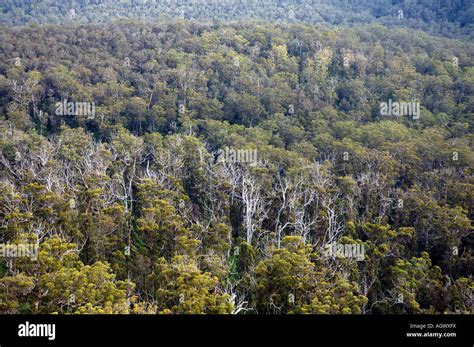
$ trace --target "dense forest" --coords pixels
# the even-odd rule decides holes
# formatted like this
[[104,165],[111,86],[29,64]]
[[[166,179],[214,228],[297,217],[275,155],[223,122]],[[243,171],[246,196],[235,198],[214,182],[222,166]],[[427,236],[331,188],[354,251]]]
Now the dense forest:
[[[127,313],[288,314],[473,313],[473,296],[474,138],[474,45],[471,39],[472,2],[424,1],[395,1],[385,8],[376,1],[195,1],[171,5],[166,1],[67,1],[63,7],[46,0],[20,5],[18,1],[2,1],[0,17],[0,149],[0,243],[5,245],[32,244],[39,246],[35,257],[0,256],[0,313]],[[297,20],[274,20],[291,6]],[[154,21],[144,21],[130,14],[141,5],[141,15]],[[185,6],[184,19],[171,16],[179,6]],[[403,9],[405,18],[397,18],[397,9]],[[74,18],[67,18],[74,7]]]
[[301,22],[315,24],[349,25],[359,23],[381,23],[388,26],[404,26],[452,37],[468,35],[472,37],[474,25],[474,3],[470,0],[69,0],[65,1],[37,0],[22,1],[14,0],[3,0],[0,6],[0,23],[12,25],[39,24],[103,23],[111,20],[127,18],[154,21],[158,20],[183,19],[205,21],[255,20],[290,22]]

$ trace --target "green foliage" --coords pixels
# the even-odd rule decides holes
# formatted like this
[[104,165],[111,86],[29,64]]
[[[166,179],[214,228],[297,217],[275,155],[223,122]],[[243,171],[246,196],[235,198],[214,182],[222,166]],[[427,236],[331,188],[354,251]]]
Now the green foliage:
[[256,270],[257,309],[259,313],[304,313],[327,314],[339,314],[362,313],[361,307],[367,303],[367,298],[358,293],[357,285],[337,274],[335,280],[329,269],[319,266],[311,260],[311,247],[296,236],[288,236],[283,239],[281,248],[273,250],[271,256],[258,264]]
[[159,259],[156,272],[153,275],[153,279],[156,283],[158,288],[156,292],[158,302],[160,303],[159,309],[159,313],[164,314],[223,314],[232,312],[233,306],[227,294],[220,293],[216,288],[218,282],[218,278],[206,272],[201,272],[196,265],[194,260],[185,256],[177,256],[172,258],[170,264],[163,258]]
[[[19,3],[12,0],[5,0],[1,6],[0,23],[18,25],[33,23],[45,24],[54,23],[70,24],[75,23],[95,23],[124,17],[133,19],[137,18],[156,21],[158,19],[229,20],[240,20],[257,19],[273,22],[301,22],[317,24],[364,23],[378,22],[388,26],[408,26],[451,36],[472,32],[472,3],[453,1],[442,3],[427,0],[415,2],[404,0],[399,2],[362,0],[354,1],[341,0],[331,1],[316,1],[305,0],[290,4],[266,0],[257,2],[249,1],[225,1],[217,4],[211,0],[203,0],[198,3],[170,3],[165,1],[141,2],[104,0],[99,2],[76,0],[52,6],[45,0],[32,3]],[[400,20],[397,15],[399,10],[403,11],[405,20]]]
[[[56,237],[43,242],[40,246],[37,260],[14,260],[12,266],[15,274],[6,276],[0,279],[1,286],[0,301],[2,312],[15,313],[124,313],[128,312],[127,300],[128,290],[133,291],[133,283],[127,283],[123,281],[117,281],[108,264],[100,262],[89,265],[85,265],[79,260],[77,248],[74,244],[63,242],[60,238]],[[21,235],[24,242],[27,235]]]
[[[294,5],[296,20],[286,22],[288,9],[273,2],[199,7],[186,5],[185,18],[219,15],[220,19],[251,16],[275,19],[285,18],[285,23],[163,21],[150,23],[124,22],[40,27],[2,28],[0,39],[0,238],[1,244],[39,243],[39,258],[0,257],[0,313],[300,313],[325,314],[416,313],[472,313],[473,221],[474,211],[472,91],[474,86],[473,47],[469,34],[468,6],[447,4],[437,7],[423,1],[424,15],[439,21],[419,19],[414,2],[398,2],[408,20],[392,19],[394,6],[378,7],[367,0],[351,5],[352,11],[324,2],[314,5],[322,11],[306,11],[307,0]],[[36,13],[53,22],[68,20],[41,1],[29,6],[5,0],[0,6],[0,22],[22,24],[33,21]],[[55,7],[66,13],[72,5],[77,11],[77,24],[99,21],[113,8],[127,9],[132,18],[144,10],[130,7],[128,2],[69,2]],[[380,102],[420,100],[421,118],[381,115]],[[363,259],[327,256],[323,249],[333,243],[364,246]],[[95,102],[92,118],[82,114],[60,115],[55,112],[56,102]],[[256,151],[256,160],[233,160],[221,157],[224,150]],[[297,21],[339,23],[348,17],[367,25],[320,27]],[[170,16],[174,8],[160,2],[145,17]],[[434,36],[408,28],[412,26],[442,35]]]

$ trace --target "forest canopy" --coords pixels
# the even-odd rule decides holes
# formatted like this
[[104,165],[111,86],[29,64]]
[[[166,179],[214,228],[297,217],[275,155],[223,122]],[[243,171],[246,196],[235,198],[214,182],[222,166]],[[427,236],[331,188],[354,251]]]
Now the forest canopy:
[[[146,2],[70,1],[70,6],[54,8],[49,1],[36,1],[34,6],[18,6],[16,1],[3,1],[0,37],[0,237],[4,255],[0,259],[0,313],[206,313],[211,314],[252,313],[366,314],[385,313],[472,313],[474,185],[472,170],[474,162],[473,132],[474,46],[469,38],[472,3],[459,1],[438,9],[419,0],[423,15],[402,26],[384,22],[397,5],[381,10],[374,1],[351,2],[353,20],[334,2],[317,1],[313,11],[302,11],[308,2],[297,2],[294,14],[308,16],[299,21],[266,23],[286,2],[206,2],[206,6],[189,6],[184,18],[145,22],[135,18],[109,21],[107,6],[126,9]],[[259,21],[201,21],[197,19],[221,15],[223,6],[238,6],[243,18],[259,5]],[[12,247],[19,244],[37,244],[36,257],[14,257]],[[78,19],[73,24],[56,14],[67,16],[72,6]],[[157,5],[148,12],[169,15]],[[405,15],[416,12],[417,6],[405,9]],[[233,12],[225,10],[225,19],[233,19]],[[340,10],[324,11],[326,5]],[[351,21],[349,26],[333,25]]]
[[0,22],[7,25],[44,24],[104,23],[122,18],[146,20],[152,23],[161,20],[180,19],[204,21],[221,21],[260,20],[272,22],[302,23],[336,25],[345,25],[379,23],[389,27],[407,27],[451,37],[472,37],[474,14],[474,2],[467,0],[294,0],[133,0],[71,0],[65,1],[33,0],[29,1],[3,0],[0,6]]

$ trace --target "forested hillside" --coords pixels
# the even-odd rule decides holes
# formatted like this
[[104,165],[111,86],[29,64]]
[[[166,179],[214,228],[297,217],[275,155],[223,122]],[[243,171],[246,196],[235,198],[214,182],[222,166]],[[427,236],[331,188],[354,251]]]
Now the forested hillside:
[[[5,30],[1,37],[1,197],[0,211],[3,242],[39,237],[42,241],[37,263],[14,259],[4,265],[1,290],[2,312],[121,312],[128,311],[229,313],[233,311],[338,313],[399,312],[465,312],[472,309],[472,221],[473,209],[472,91],[473,85],[472,46],[449,40],[433,40],[408,30],[389,30],[380,26],[362,27],[352,30],[325,30],[303,25],[210,25],[178,22],[152,26],[133,23],[69,28],[55,27]],[[381,100],[421,100],[420,118],[379,115]],[[324,244],[336,241],[365,245],[365,261],[324,257]],[[96,103],[95,116],[57,115],[57,103],[66,100]],[[216,160],[219,148],[256,149],[259,159],[252,163]]]
[[[435,36],[411,28],[387,27],[377,23],[340,27],[326,27],[300,23],[164,21],[156,24],[124,20],[104,24],[56,25],[1,28],[0,40],[0,244],[39,244],[36,257],[0,257],[0,313],[235,313],[246,314],[289,313],[370,314],[385,313],[473,313],[473,271],[474,163],[473,130],[474,46],[469,40]],[[1,19],[16,24],[30,22],[22,12]],[[48,16],[54,9],[50,1],[41,1]],[[87,6],[106,6],[108,1],[89,1]],[[469,16],[465,16],[455,19],[466,27]],[[449,12],[445,21],[454,23],[455,12]],[[11,9],[15,1],[5,1],[2,7]],[[323,20],[336,23],[344,20],[336,17]],[[434,17],[442,12],[427,8]],[[469,4],[461,1],[457,10]]]
[[277,21],[293,23],[298,22],[315,24],[350,25],[357,23],[381,23],[388,26],[398,26],[414,28],[425,31],[451,37],[468,35],[472,38],[474,12],[474,2],[467,0],[296,0],[292,1],[286,0],[70,0],[66,1],[34,0],[25,1],[11,0],[3,0],[0,6],[0,23],[11,25],[38,24],[104,23],[110,20],[123,18],[148,20],[152,22],[159,20],[181,19],[207,21],[252,20]]

